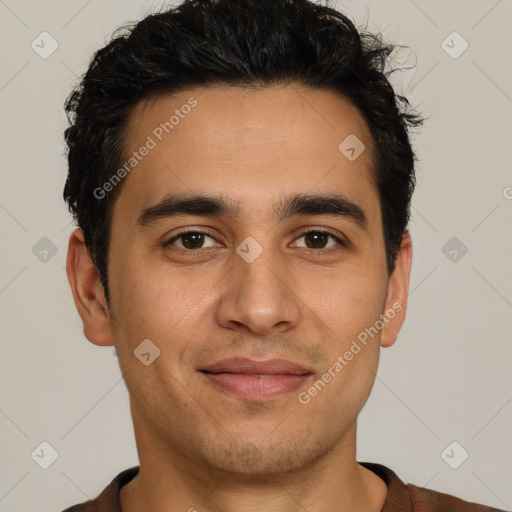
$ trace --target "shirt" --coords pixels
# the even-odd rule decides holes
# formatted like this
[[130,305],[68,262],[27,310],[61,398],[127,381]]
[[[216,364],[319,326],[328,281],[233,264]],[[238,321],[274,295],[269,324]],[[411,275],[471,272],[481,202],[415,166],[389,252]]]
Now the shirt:
[[[380,464],[373,463],[359,462],[359,464],[373,472],[383,479],[388,488],[388,493],[381,512],[505,512],[505,511],[465,501],[456,497],[410,484],[404,484],[392,470]],[[119,497],[120,488],[134,478],[138,473],[140,465],[125,470],[116,476],[97,498],[68,508],[62,512],[122,512]]]

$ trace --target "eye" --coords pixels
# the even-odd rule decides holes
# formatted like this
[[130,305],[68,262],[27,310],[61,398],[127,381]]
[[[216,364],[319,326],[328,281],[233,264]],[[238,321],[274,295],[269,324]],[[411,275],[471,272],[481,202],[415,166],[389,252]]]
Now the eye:
[[208,247],[216,246],[215,241],[212,236],[204,232],[196,231],[189,231],[185,232],[182,232],[168,240],[165,245],[174,245],[174,241],[178,241],[182,244],[177,246],[180,251],[186,250],[191,251],[200,249],[205,248],[204,243],[206,237],[211,239],[214,243]]
[[[340,246],[347,247],[347,243],[335,235],[329,232],[321,230],[311,230],[304,233],[296,239],[299,240],[303,237],[306,244],[305,248],[316,249],[325,252],[332,252],[340,250]],[[330,237],[334,242],[334,243],[326,247],[326,245]]]
[[[181,232],[165,242],[165,246],[173,246],[177,252],[192,252],[211,247],[219,246],[213,237],[206,232],[189,230],[191,231]],[[316,252],[325,253],[329,253],[337,251],[344,247],[349,247],[348,243],[337,236],[327,231],[321,230],[309,230],[298,237],[297,240],[304,238],[306,246],[294,245],[297,247],[312,249]],[[210,245],[204,245],[207,239],[211,240]],[[332,245],[327,245],[330,239]]]

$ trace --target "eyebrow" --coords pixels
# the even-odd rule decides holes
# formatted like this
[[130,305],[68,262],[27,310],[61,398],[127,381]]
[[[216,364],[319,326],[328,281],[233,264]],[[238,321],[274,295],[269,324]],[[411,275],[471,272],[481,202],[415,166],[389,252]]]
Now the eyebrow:
[[[154,205],[144,208],[136,220],[136,225],[141,229],[146,229],[161,220],[177,216],[189,215],[207,217],[224,217],[235,219],[240,217],[241,211],[239,204],[231,198],[223,196],[196,195],[184,194],[170,194]],[[368,218],[362,208],[341,194],[297,194],[282,198],[274,208],[274,216],[279,222],[298,215],[332,215],[346,218],[353,222],[364,231],[368,231]]]

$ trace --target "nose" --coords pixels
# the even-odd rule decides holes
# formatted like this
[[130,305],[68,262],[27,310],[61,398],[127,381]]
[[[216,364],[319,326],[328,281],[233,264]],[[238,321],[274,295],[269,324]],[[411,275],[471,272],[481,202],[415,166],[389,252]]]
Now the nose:
[[226,284],[222,291],[216,312],[216,320],[222,327],[232,329],[242,329],[258,335],[267,335],[278,332],[284,332],[294,328],[299,324],[301,314],[300,299],[295,293],[291,273],[285,262],[281,260],[269,250],[264,250],[262,254],[250,264],[236,254],[233,268],[226,280]]

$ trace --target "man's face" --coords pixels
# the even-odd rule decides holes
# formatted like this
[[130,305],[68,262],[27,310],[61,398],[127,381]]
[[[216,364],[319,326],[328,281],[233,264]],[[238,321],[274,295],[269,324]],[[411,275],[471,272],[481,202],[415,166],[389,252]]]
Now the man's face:
[[[127,157],[142,146],[155,144],[127,176],[113,210],[108,267],[111,299],[110,322],[121,368],[130,394],[136,436],[173,460],[188,460],[209,467],[244,473],[283,472],[310,465],[356,431],[354,423],[370,392],[375,376],[382,330],[372,338],[336,372],[332,367],[364,330],[374,325],[387,308],[388,280],[378,194],[371,176],[370,132],[361,115],[349,101],[332,92],[286,87],[247,92],[237,88],[190,89],[174,96],[163,96],[137,106],[130,119],[126,140]],[[238,207],[238,215],[202,215],[192,212],[171,216],[150,214],[138,221],[145,210],[174,194],[220,198]],[[342,196],[359,207],[366,217],[366,228],[352,214],[314,213],[310,206],[290,215],[278,208],[294,195]],[[293,372],[278,363],[261,371],[273,375],[261,377],[252,362],[215,364],[234,357],[260,362],[272,359],[289,360],[300,368]],[[146,338],[160,350],[160,356],[147,366],[133,353]],[[355,160],[349,158],[337,146],[353,134],[367,147]],[[307,392],[331,367],[331,379],[315,393]],[[159,129],[178,109],[181,114],[168,133]],[[191,108],[181,108],[192,98],[198,102]],[[179,237],[185,231],[196,233]]]

